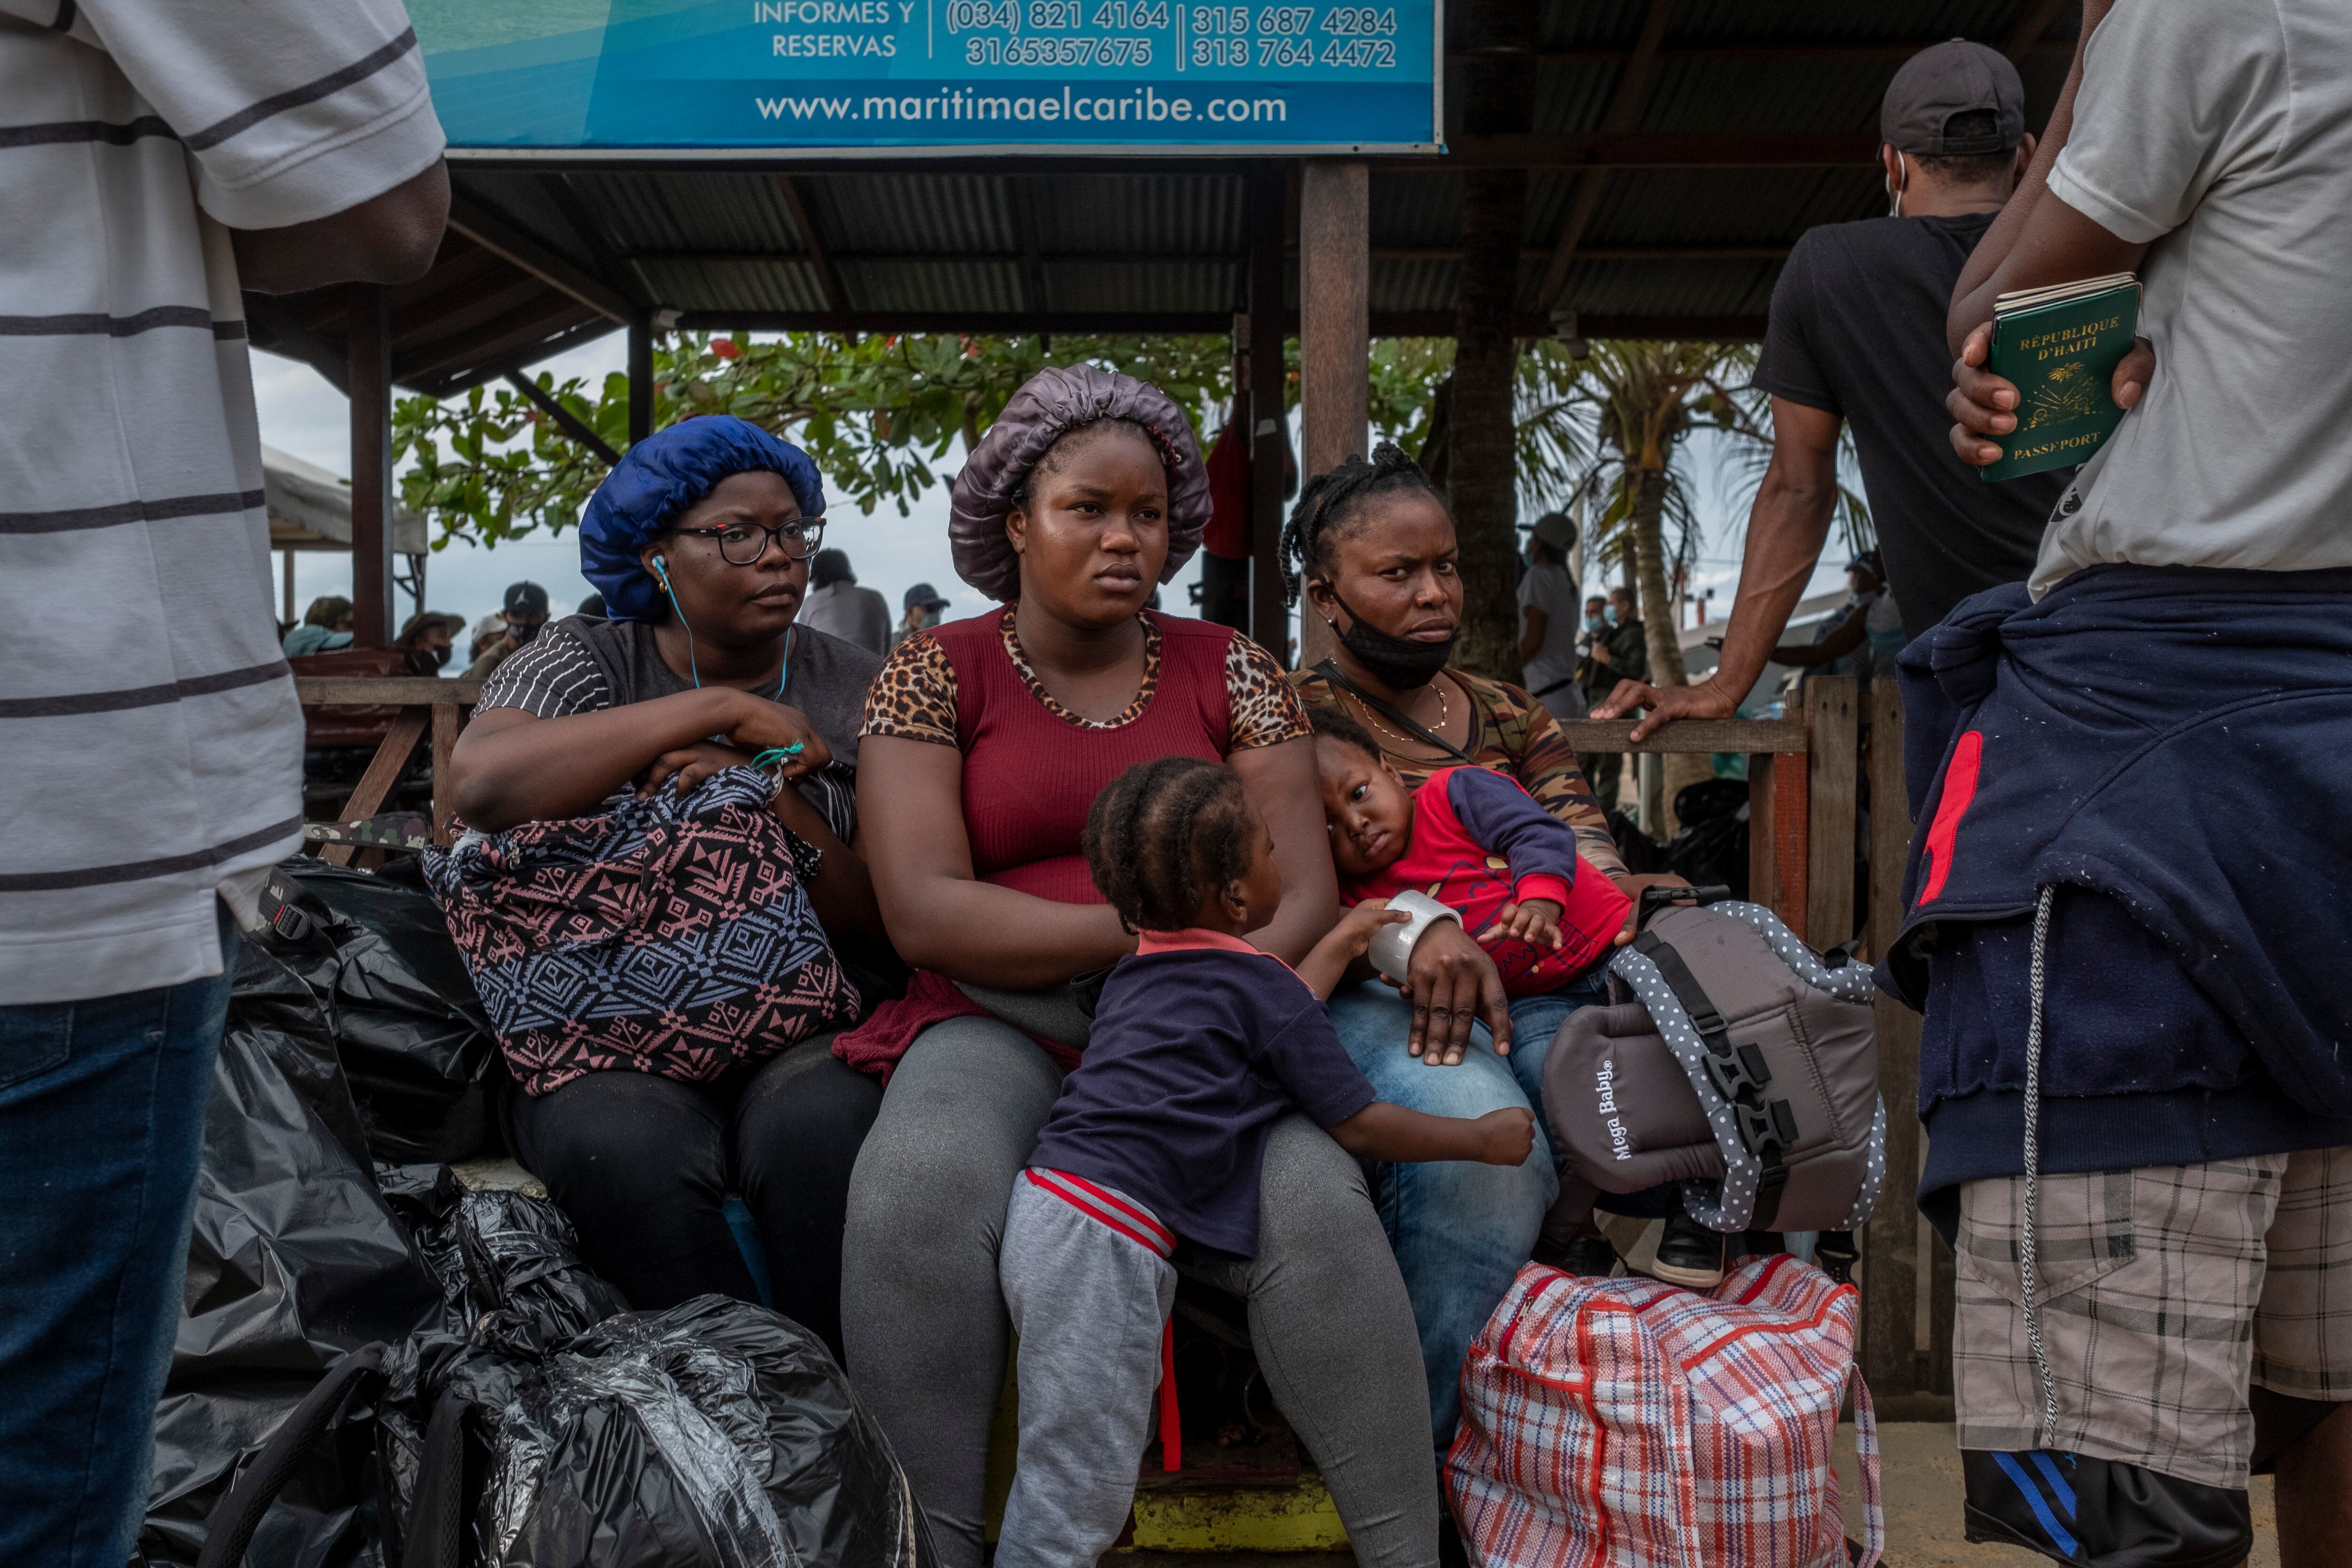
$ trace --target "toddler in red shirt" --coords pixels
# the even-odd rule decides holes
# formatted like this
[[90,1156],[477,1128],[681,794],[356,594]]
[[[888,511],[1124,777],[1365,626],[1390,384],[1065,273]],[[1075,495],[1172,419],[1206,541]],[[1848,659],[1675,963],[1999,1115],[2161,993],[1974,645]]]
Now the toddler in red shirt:
[[1350,903],[1387,900],[1407,889],[1422,893],[1450,908],[1494,961],[1509,997],[1548,994],[1581,979],[1607,957],[1632,903],[1610,879],[1578,857],[1573,832],[1507,775],[1472,764],[1437,770],[1417,791],[1406,789],[1363,729],[1342,713],[1320,708],[1311,711],[1318,771],[1342,897]]

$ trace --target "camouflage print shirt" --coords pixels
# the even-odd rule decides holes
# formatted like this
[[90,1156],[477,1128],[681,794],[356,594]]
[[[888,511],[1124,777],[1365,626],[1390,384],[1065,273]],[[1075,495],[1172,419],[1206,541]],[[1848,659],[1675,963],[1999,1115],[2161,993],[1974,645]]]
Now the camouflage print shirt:
[[[1551,714],[1522,689],[1450,668],[1444,673],[1471,696],[1476,725],[1473,742],[1464,748],[1478,764],[1515,778],[1536,801],[1575,831],[1580,857],[1614,879],[1628,875],[1596,797],[1578,766],[1575,754]],[[1330,679],[1304,668],[1288,677],[1309,705],[1339,709],[1361,722],[1368,715],[1347,701]],[[1389,751],[1383,743],[1383,754],[1409,788],[1417,788],[1433,771],[1454,764],[1451,760],[1414,757]],[[1383,739],[1377,722],[1364,723],[1377,741]]]

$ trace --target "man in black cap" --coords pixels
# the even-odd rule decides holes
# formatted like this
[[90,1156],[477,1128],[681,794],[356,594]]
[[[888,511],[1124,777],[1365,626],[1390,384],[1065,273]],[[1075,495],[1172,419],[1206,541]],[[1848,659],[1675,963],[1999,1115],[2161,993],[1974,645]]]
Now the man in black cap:
[[534,637],[548,620],[551,604],[546,590],[538,584],[524,580],[509,585],[505,592],[502,613],[506,626],[505,634],[485,649],[467,670],[469,679],[486,679],[506,658]]
[[1619,717],[1638,706],[1650,710],[1636,736],[1676,717],[1729,718],[1760,676],[1815,568],[1841,496],[1835,467],[1842,423],[1849,421],[1890,588],[1905,631],[1916,638],[1969,595],[2029,575],[2046,521],[2071,471],[2050,472],[1989,485],[1953,452],[1943,405],[1952,379],[1944,318],[1962,268],[2013,190],[2036,145],[2024,128],[2023,89],[2014,66],[1991,47],[1955,39],[1916,54],[1897,71],[1882,102],[1880,162],[1891,208],[1887,216],[1815,227],[1799,239],[1776,286],[1754,384],[1770,393],[1775,449],[1751,510],[1740,584],[1716,670],[1700,683],[1666,692],[1630,679],[1594,709],[1594,717]]
[[924,630],[940,624],[942,612],[949,603],[929,582],[915,584],[906,591],[902,601],[903,617],[900,626],[894,629],[890,639],[892,647]]

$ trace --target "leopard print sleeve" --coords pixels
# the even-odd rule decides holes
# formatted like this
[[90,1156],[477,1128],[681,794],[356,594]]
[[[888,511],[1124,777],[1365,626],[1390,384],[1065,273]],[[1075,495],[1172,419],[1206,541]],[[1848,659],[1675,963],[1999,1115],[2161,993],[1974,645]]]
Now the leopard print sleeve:
[[1224,668],[1230,712],[1230,746],[1236,752],[1281,742],[1311,733],[1305,702],[1284,671],[1259,644],[1236,632],[1229,641]]
[[928,635],[918,635],[899,644],[887,658],[869,689],[860,727],[860,737],[885,736],[903,737],[950,746],[958,745],[957,686],[953,667],[937,639]]

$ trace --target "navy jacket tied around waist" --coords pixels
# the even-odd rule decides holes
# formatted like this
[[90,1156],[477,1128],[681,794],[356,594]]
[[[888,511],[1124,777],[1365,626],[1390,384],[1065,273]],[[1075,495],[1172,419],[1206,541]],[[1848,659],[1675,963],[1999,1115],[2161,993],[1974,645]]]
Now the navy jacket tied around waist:
[[1927,957],[1937,922],[1999,920],[2030,912],[2043,885],[2074,885],[2108,895],[2156,939],[2250,1042],[2281,1090],[2314,1113],[2352,1116],[2352,569],[2294,573],[2109,564],[2076,573],[2034,605],[2021,584],[1973,595],[1899,658],[1906,711],[1906,774],[1916,828],[1903,884],[1906,918],[1878,975],[1885,990],[1916,1008],[1926,1000]]

